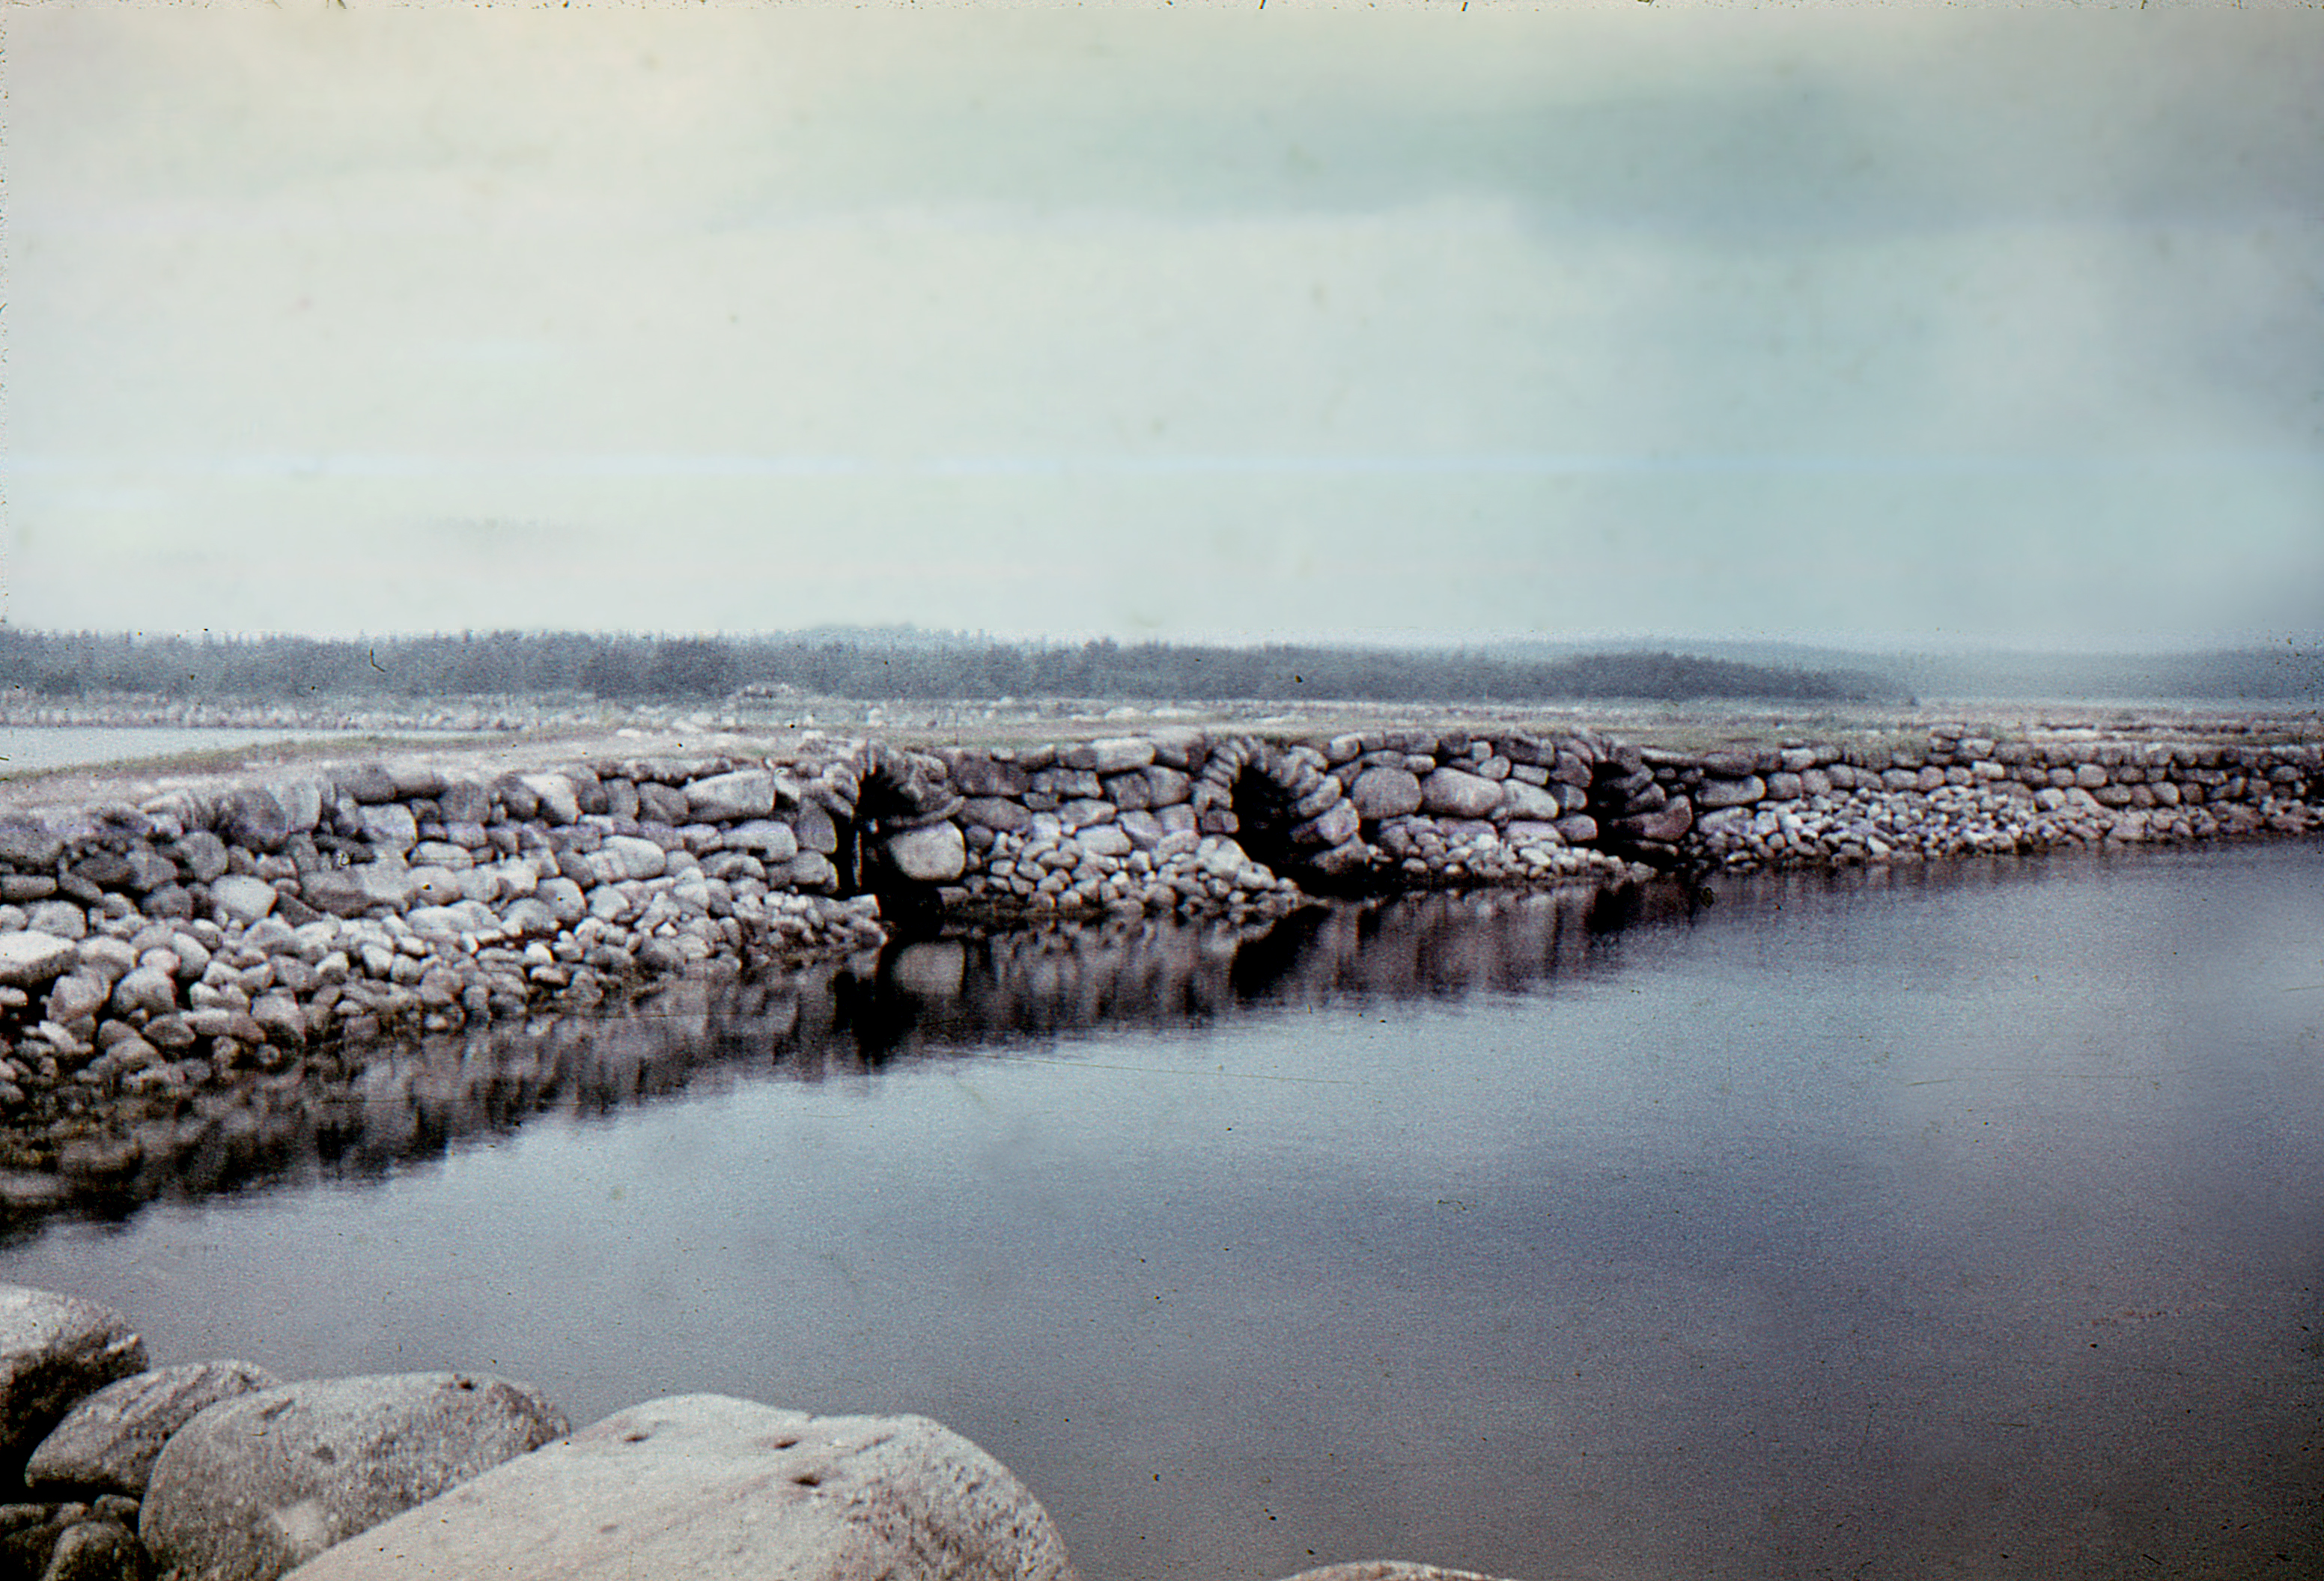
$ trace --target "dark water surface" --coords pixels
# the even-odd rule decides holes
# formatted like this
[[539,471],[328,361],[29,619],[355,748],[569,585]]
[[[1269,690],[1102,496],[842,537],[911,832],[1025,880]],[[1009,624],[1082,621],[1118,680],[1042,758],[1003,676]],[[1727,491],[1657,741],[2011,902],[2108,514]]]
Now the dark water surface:
[[725,1023],[668,1016],[662,1033],[719,1052],[650,1102],[570,1101],[538,1081],[489,1111],[413,1096],[456,1089],[458,1055],[367,1101],[417,1163],[293,1163],[275,1185],[154,1200],[113,1225],[59,1220],[0,1249],[0,1280],[77,1291],[131,1312],[159,1361],[233,1355],[295,1376],[461,1365],[534,1381],[582,1422],[650,1395],[709,1390],[825,1411],[924,1411],[991,1448],[1044,1499],[1090,1579],[1278,1576],[1329,1559],[1401,1556],[1519,1577],[2318,1575],[2324,1476],[2324,848],[2312,843],[1725,882],[1709,910],[1654,895],[1626,927],[1577,905],[1432,903],[1320,915],[1258,942],[1177,933],[1072,950],[1020,940],[918,946],[871,985],[844,981]]

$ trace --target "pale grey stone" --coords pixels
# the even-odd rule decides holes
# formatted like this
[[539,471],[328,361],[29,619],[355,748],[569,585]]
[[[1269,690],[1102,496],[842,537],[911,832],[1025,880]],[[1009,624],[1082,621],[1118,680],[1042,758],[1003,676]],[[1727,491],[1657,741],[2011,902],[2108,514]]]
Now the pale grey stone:
[[827,890],[836,885],[838,875],[829,859],[822,853],[809,850],[801,851],[783,870],[785,880],[793,887],[803,889]]
[[0,822],[0,860],[23,871],[52,869],[64,851],[64,837],[35,818],[14,818]]
[[47,1017],[60,1025],[68,1025],[84,1016],[93,1015],[105,1007],[110,998],[112,984],[98,974],[85,971],[73,973],[59,978],[50,989],[44,1007]]
[[559,918],[552,907],[537,897],[525,897],[510,902],[500,913],[501,925],[504,931],[524,937],[541,937],[553,935],[559,931]]
[[1028,775],[1018,763],[999,761],[981,753],[963,753],[957,756],[950,770],[953,787],[965,797],[1013,797],[1022,795],[1028,786]]
[[1351,800],[1342,799],[1333,803],[1321,814],[1295,827],[1292,832],[1294,838],[1305,844],[1337,847],[1352,841],[1360,832],[1360,821],[1355,804]]
[[1085,798],[1067,802],[1057,810],[1058,818],[1067,830],[1075,831],[1112,822],[1118,814],[1118,811],[1111,804],[1100,799]]
[[366,804],[357,807],[356,818],[363,838],[374,846],[399,852],[409,851],[418,841],[417,822],[411,810],[402,804],[391,802],[378,804]]
[[0,934],[0,985],[28,990],[42,987],[75,965],[78,955],[75,942],[45,932],[27,931]]
[[[445,824],[467,823],[484,824],[490,820],[494,802],[494,788],[476,780],[465,777],[447,780],[436,798]],[[522,786],[521,778],[511,777],[515,787],[527,795],[532,794]]]
[[724,823],[768,818],[774,809],[776,798],[773,777],[764,769],[744,769],[699,779],[684,787],[691,816],[704,823]]
[[736,824],[724,832],[720,841],[721,849],[751,852],[765,862],[787,862],[798,852],[799,846],[796,832],[789,823],[770,818],[757,818]]
[[540,816],[551,824],[563,826],[578,823],[581,814],[576,786],[569,776],[558,772],[520,775],[520,783],[536,797]]
[[1086,853],[1096,856],[1116,858],[1128,855],[1134,848],[1134,841],[1126,831],[1118,827],[1118,823],[1090,827],[1080,831],[1075,836],[1075,841]]
[[27,915],[26,926],[29,931],[44,933],[71,941],[78,941],[88,936],[88,915],[74,902],[63,900],[47,900],[32,905]]
[[959,816],[964,823],[999,832],[1019,832],[1030,826],[1032,815],[1019,803],[995,796],[977,796],[964,800]]
[[381,861],[338,869],[322,869],[303,877],[300,899],[317,910],[341,917],[353,917],[383,912],[400,912],[410,903],[414,884],[410,870],[400,864]]
[[114,1492],[142,1499],[153,1464],[170,1436],[208,1405],[239,1394],[277,1386],[281,1381],[263,1368],[231,1360],[193,1363],[135,1374],[108,1384],[81,1401],[32,1453],[24,1477],[36,1498],[61,1498],[97,1492]]
[[405,875],[410,887],[408,903],[416,905],[448,905],[465,898],[456,873],[442,865],[427,865],[410,868]]
[[1100,740],[1087,743],[1092,757],[1086,767],[1099,774],[1114,774],[1152,764],[1156,757],[1155,742],[1142,736]]
[[1152,850],[1164,836],[1166,832],[1155,813],[1143,810],[1136,810],[1121,813],[1111,827],[1117,829],[1130,841],[1134,849]]
[[811,802],[801,804],[794,829],[801,851],[828,856],[837,851],[838,837],[836,826],[829,812],[820,804]]
[[1361,818],[1372,821],[1407,815],[1420,810],[1424,801],[1420,780],[1406,768],[1383,765],[1369,768],[1357,776],[1349,791],[1350,799]]
[[102,978],[109,984],[116,983],[136,967],[138,957],[135,948],[125,940],[101,934],[84,939],[76,947],[80,969]]
[[560,926],[568,926],[582,920],[588,913],[587,898],[578,885],[569,878],[560,877],[541,880],[534,898],[549,908]]
[[150,1016],[166,1015],[176,1008],[175,981],[169,973],[141,966],[122,977],[112,990],[111,1006],[116,1015],[126,1016],[143,1013]]
[[214,880],[210,886],[211,908],[220,920],[247,924],[267,915],[276,904],[278,893],[269,882],[254,877],[227,875]]
[[309,1030],[304,1012],[294,997],[288,992],[272,992],[258,996],[251,1005],[250,1015],[272,1042],[294,1045],[304,1043]]
[[0,1286],[0,1473],[14,1477],[14,1470],[77,1402],[117,1379],[144,1369],[145,1347],[118,1312],[77,1298],[23,1287]]
[[1503,785],[1452,768],[1440,768],[1430,774],[1421,786],[1424,805],[1429,813],[1441,816],[1474,819],[1486,817],[1499,804]]
[[309,1562],[298,1581],[404,1581],[412,1576],[492,1576],[506,1581],[625,1581],[637,1576],[748,1576],[790,1581],[1077,1581],[1076,1572],[1047,1513],[1007,1468],[964,1439],[922,1417],[817,1417],[723,1397],[697,1395],[645,1402],[488,1472]]
[[395,799],[397,793],[394,777],[381,762],[375,761],[341,767],[333,773],[333,783],[340,795],[359,804],[367,805],[389,803]]
[[1192,778],[1180,769],[1157,763],[1146,767],[1140,771],[1147,782],[1150,807],[1160,808],[1186,802],[1191,796]]
[[1569,844],[1580,846],[1592,844],[1598,840],[1600,832],[1595,818],[1585,813],[1570,813],[1555,821],[1555,826]]
[[597,855],[618,866],[622,878],[647,879],[661,876],[668,869],[668,854],[658,842],[633,836],[615,835],[607,838]]
[[1512,818],[1553,823],[1562,814],[1563,809],[1556,795],[1543,787],[1511,777],[1502,784],[1501,811]]
[[967,853],[964,837],[958,825],[944,823],[889,836],[883,849],[890,863],[904,877],[918,882],[948,883],[961,877],[966,869]]
[[229,861],[227,847],[218,835],[206,829],[190,830],[174,844],[175,854],[195,883],[210,883],[227,871]]
[[1696,788],[1692,798],[1697,807],[1705,812],[1760,801],[1766,795],[1766,788],[1763,781],[1755,775],[1744,779],[1707,778]]
[[180,1567],[184,1581],[272,1581],[308,1559],[566,1432],[563,1413],[530,1388],[490,1376],[436,1373],[315,1381],[243,1394],[206,1407],[170,1439],[154,1464],[143,1505],[142,1534],[158,1566]]

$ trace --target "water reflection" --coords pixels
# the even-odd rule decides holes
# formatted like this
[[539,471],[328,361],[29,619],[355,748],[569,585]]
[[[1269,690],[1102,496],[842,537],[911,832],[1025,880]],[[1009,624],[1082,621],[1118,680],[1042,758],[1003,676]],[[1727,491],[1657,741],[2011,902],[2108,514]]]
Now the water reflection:
[[620,1015],[558,1016],[352,1052],[337,1077],[270,1078],[195,1099],[179,1117],[140,1125],[124,1137],[69,1148],[59,1175],[0,1181],[0,1234],[18,1239],[59,1213],[119,1220],[156,1199],[179,1200],[288,1185],[384,1179],[401,1166],[439,1158],[465,1139],[505,1135],[540,1116],[607,1117],[632,1105],[751,1080],[854,1080],[898,1062],[963,1058],[1126,1029],[1170,1029],[1229,1015],[1347,1003],[1530,991],[1606,968],[1609,942],[1625,930],[1687,917],[1697,897],[1674,882],[1608,892],[1442,895],[1309,908],[1266,927],[1141,918],[957,934],[897,944],[875,956],[752,979],[696,979],[676,983]]

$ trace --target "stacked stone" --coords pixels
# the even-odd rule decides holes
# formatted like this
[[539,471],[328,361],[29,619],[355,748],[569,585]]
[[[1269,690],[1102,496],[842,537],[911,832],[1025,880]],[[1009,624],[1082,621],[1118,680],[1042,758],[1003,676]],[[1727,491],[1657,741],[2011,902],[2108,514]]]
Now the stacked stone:
[[2091,730],[2044,733],[2044,739],[2000,740],[1953,725],[1931,729],[1924,747],[1873,751],[1799,743],[1765,753],[1656,754],[1673,795],[1690,795],[1697,812],[1692,848],[1721,866],[1903,860],[2085,845],[2179,841],[2270,832],[2298,833],[2324,826],[2324,756],[2314,742],[2270,746],[2102,738]]
[[1278,913],[1298,901],[1295,885],[1250,858],[1234,838],[1233,778],[1262,745],[1238,740],[1213,746],[1200,731],[1170,729],[1143,736],[990,752],[954,750],[940,754],[960,800],[966,858],[960,883],[945,897],[979,909],[1040,914],[1092,912]]
[[[1587,848],[1600,839],[1592,791],[1615,758],[1613,744],[1583,733],[1546,740],[1519,732],[1445,734],[1379,731],[1288,745],[1185,729],[1069,746],[942,754],[962,802],[970,859],[958,898],[1003,909],[1231,910],[1236,898],[1214,893],[1225,863],[1243,860],[1259,838],[1293,864],[1289,877],[1339,880],[1376,878],[1415,887],[1599,883],[1632,873],[1620,855]],[[1250,883],[1234,887],[1245,906],[1266,908],[1268,895],[1288,896],[1283,878],[1254,861]],[[1233,840],[1231,847],[1204,847],[1204,840]]]
[[281,1070],[332,1043],[402,1026],[443,1033],[546,1003],[585,1007],[705,961],[793,960],[883,942],[876,897],[833,898],[841,877],[832,859],[853,815],[859,779],[852,749],[778,769],[720,759],[618,762],[473,780],[422,766],[361,765],[329,777],[241,786],[211,799],[186,791],[52,820],[23,817],[0,825],[0,1114],[33,1109],[62,1123],[102,1095],[179,1097],[249,1069]]

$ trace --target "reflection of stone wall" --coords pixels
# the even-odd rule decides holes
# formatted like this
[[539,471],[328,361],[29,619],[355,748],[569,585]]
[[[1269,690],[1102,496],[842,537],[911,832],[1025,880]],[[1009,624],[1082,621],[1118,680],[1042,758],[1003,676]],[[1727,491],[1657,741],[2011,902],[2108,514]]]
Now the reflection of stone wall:
[[572,1015],[380,1044],[311,1061],[301,1080],[261,1080],[198,1095],[170,1118],[108,1110],[106,1128],[60,1143],[54,1173],[0,1175],[0,1210],[35,1215],[72,1204],[115,1212],[160,1196],[220,1192],[317,1173],[356,1181],[441,1154],[466,1136],[508,1132],[541,1115],[593,1116],[739,1079],[859,1080],[887,1064],[1011,1049],[1108,1029],[1173,1029],[1257,1005],[1311,1005],[1513,988],[1589,969],[1589,939],[1603,924],[1586,891],[1437,896],[1299,912],[1269,928],[1207,920],[1113,919],[921,941],[847,963],[824,962],[748,979],[688,978],[659,989],[621,1015]]

